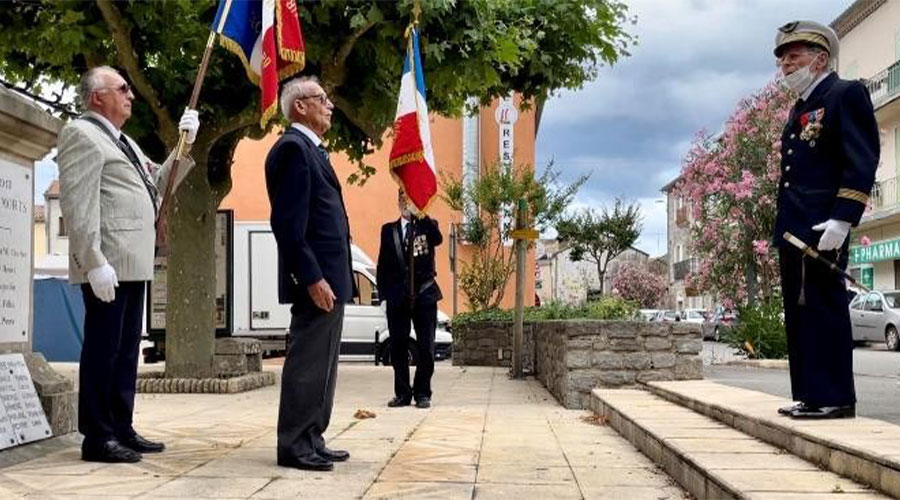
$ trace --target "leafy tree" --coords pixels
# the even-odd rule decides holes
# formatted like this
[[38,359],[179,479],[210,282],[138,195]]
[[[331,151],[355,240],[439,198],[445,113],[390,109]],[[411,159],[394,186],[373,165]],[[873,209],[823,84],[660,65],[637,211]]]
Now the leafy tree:
[[604,283],[605,276],[610,262],[634,244],[641,232],[642,227],[640,209],[637,204],[625,204],[621,199],[617,199],[612,208],[605,207],[598,211],[592,208],[582,210],[561,221],[556,227],[560,243],[570,248],[570,259],[577,262],[583,260],[596,264],[600,284]]
[[634,302],[644,308],[654,308],[658,306],[667,289],[666,277],[655,273],[644,267],[633,263],[627,263],[618,270],[612,279],[613,294],[621,297],[626,300]]
[[[0,72],[4,79],[37,94],[58,83],[71,87],[88,67],[107,63],[120,69],[135,90],[137,100],[126,130],[153,158],[161,158],[177,141],[177,119],[188,99],[216,6],[213,0],[128,1],[0,1]],[[467,98],[476,95],[484,104],[513,90],[540,106],[552,91],[562,88],[577,88],[597,75],[597,68],[625,56],[632,39],[623,29],[628,22],[625,5],[617,0],[466,0],[424,0],[420,23],[430,110],[443,115],[458,116]],[[191,154],[197,163],[169,206],[169,241],[167,331],[167,376],[212,376],[215,274],[213,241],[216,208],[230,190],[230,170],[235,146],[244,136],[264,134],[258,127],[258,90],[246,79],[238,58],[218,47],[212,59],[199,105],[202,125]],[[336,107],[328,140],[332,150],[344,150],[361,165],[353,180],[362,181],[375,170],[361,162],[363,155],[379,145],[393,119],[405,31],[414,0],[387,2],[372,0],[346,1],[298,1],[306,47],[307,73],[318,74]]]
[[467,298],[471,308],[477,311],[498,307],[503,298],[507,282],[515,270],[515,252],[503,243],[510,241],[510,233],[514,228],[510,222],[516,220],[519,200],[523,200],[530,227],[543,231],[556,223],[563,214],[579,188],[587,180],[587,176],[582,176],[571,185],[561,186],[557,184],[559,174],[550,163],[540,177],[536,179],[530,166],[511,168],[497,162],[487,168],[478,179],[471,182],[463,182],[460,178],[449,175],[442,175],[443,192],[442,197],[451,209],[464,214],[467,222],[462,228],[462,237],[475,248],[472,260],[463,264],[459,279],[460,286]]

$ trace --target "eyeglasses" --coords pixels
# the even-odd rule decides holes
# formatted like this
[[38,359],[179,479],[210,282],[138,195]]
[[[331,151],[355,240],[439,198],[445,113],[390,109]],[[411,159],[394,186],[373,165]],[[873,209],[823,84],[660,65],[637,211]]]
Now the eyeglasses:
[[787,64],[796,64],[806,56],[808,55],[812,55],[814,60],[820,53],[813,50],[807,50],[802,52],[797,52],[785,53],[781,56],[777,58],[775,63],[777,67],[781,67]]
[[121,85],[115,86],[110,86],[100,87],[94,90],[96,91],[107,90],[111,89],[115,90],[124,95],[126,95],[131,92],[131,88],[128,83],[122,83]]
[[319,94],[303,97],[300,99],[316,99],[320,104],[325,105],[328,101],[329,103],[329,99],[325,93],[320,93],[322,94]]

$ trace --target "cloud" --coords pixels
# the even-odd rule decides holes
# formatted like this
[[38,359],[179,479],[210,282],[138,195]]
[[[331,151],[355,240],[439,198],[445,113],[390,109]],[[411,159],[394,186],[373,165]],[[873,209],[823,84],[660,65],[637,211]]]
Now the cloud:
[[654,255],[658,231],[665,235],[665,204],[655,204],[660,188],[678,175],[682,159],[698,130],[719,131],[741,98],[763,87],[775,74],[772,46],[776,27],[795,19],[815,19],[827,24],[849,6],[852,0],[676,0],[628,0],[629,12],[639,19],[631,31],[640,39],[631,56],[610,67],[601,68],[597,79],[578,91],[561,91],[546,103],[536,147],[538,165],[552,158],[562,173],[561,179],[569,182],[585,172],[592,175],[575,200],[585,207],[621,196],[642,203],[647,219],[640,243]]

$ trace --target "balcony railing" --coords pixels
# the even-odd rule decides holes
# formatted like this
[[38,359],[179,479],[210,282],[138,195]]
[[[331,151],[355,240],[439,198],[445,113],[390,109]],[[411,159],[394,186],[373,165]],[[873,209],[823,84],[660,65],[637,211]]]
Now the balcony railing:
[[867,80],[866,85],[868,89],[875,109],[877,109],[892,99],[900,94],[900,61],[897,62]]
[[688,274],[697,270],[699,266],[698,261],[694,258],[690,258],[673,264],[673,277],[676,281],[684,279]]
[[867,214],[869,212],[892,208],[900,205],[900,191],[897,177],[880,180],[875,182],[870,196],[870,200],[866,210]]

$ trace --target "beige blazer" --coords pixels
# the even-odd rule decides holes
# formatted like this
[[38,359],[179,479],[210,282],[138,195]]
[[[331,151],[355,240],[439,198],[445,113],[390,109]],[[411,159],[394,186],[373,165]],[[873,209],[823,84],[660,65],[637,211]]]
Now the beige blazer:
[[[148,281],[152,279],[155,251],[155,217],[154,204],[159,205],[175,153],[161,166],[150,161],[135,142],[127,138],[144,168],[143,174],[159,189],[159,194],[152,199],[137,169],[109,135],[94,124],[80,118],[68,123],[59,133],[57,162],[59,169],[60,191],[60,204],[69,239],[69,282],[75,284],[87,283],[87,271],[108,263],[115,269],[119,281]],[[179,166],[179,182],[194,164],[192,158],[183,158]]]

